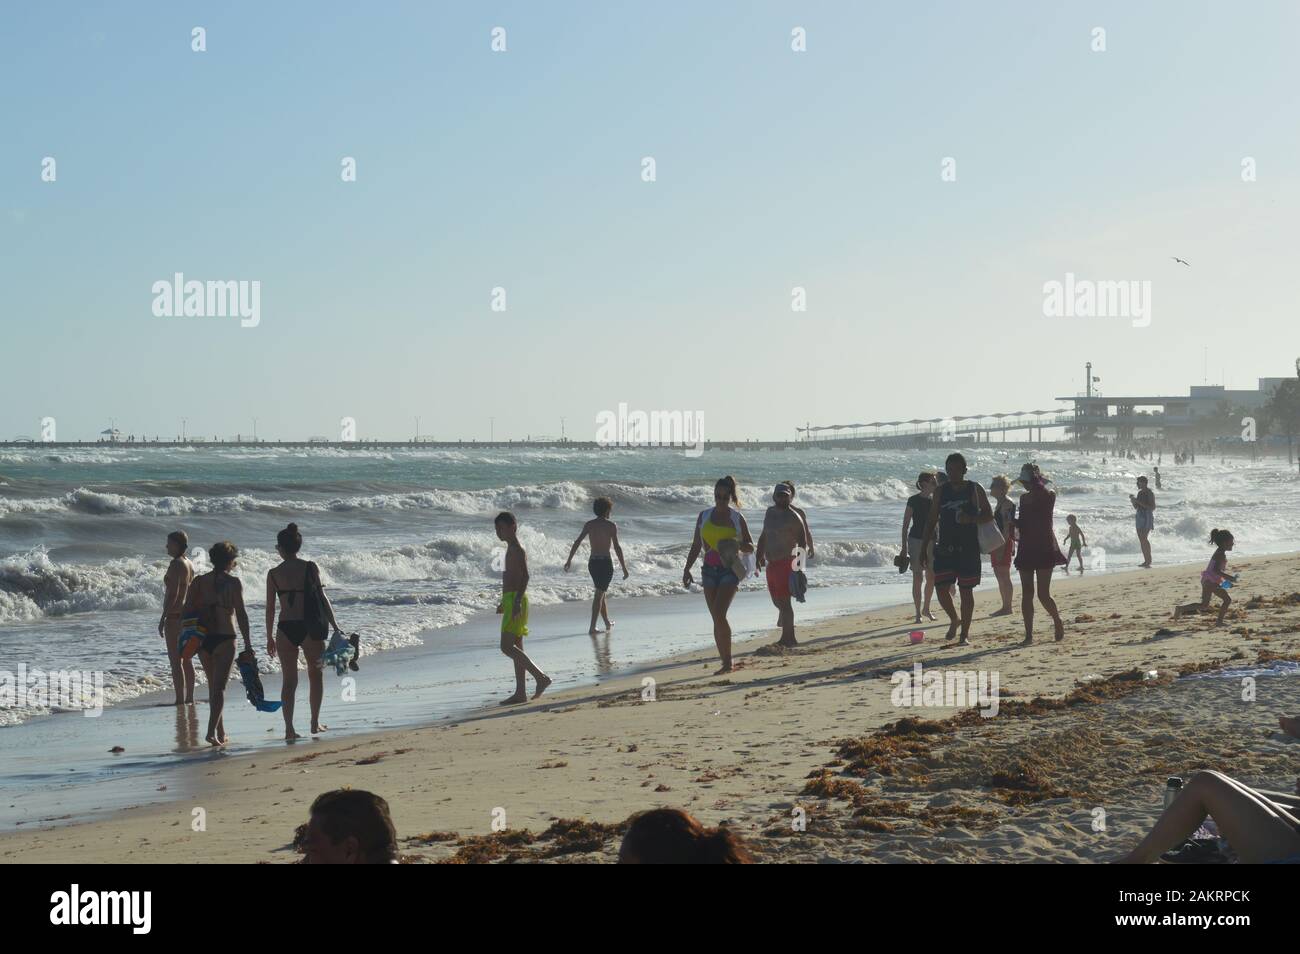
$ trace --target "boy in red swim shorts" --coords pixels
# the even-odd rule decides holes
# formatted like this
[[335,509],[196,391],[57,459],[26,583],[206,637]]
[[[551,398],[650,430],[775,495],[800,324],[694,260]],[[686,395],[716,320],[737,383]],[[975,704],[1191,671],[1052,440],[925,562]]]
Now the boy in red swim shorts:
[[766,566],[766,577],[770,596],[779,613],[778,622],[782,633],[777,645],[796,646],[790,580],[797,554],[804,552],[808,546],[804,518],[790,506],[794,494],[786,483],[776,484],[773,493],[774,505],[767,509],[762,530],[756,547],[758,567]]

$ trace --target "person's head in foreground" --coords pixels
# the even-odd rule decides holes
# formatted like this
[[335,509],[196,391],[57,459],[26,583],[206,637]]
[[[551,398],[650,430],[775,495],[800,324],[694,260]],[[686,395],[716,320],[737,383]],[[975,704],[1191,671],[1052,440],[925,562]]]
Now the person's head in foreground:
[[183,555],[188,550],[188,538],[184,531],[177,530],[169,533],[167,537],[166,551],[170,557],[177,558]]
[[736,482],[733,476],[728,475],[718,480],[715,485],[715,502],[718,506],[739,505]]
[[1231,550],[1234,544],[1234,538],[1230,531],[1223,529],[1213,529],[1210,534],[1209,541],[1211,544],[1221,548],[1226,551]]
[[213,545],[209,550],[209,557],[214,571],[220,573],[229,571],[235,567],[238,555],[237,547],[231,541],[222,541]]
[[380,796],[363,790],[339,789],[322,794],[313,802],[304,841],[304,864],[386,864],[398,862],[397,838],[387,802]]
[[991,480],[990,485],[990,492],[995,498],[1000,500],[1006,497],[1010,489],[1010,480],[1004,475],[998,475]]
[[1070,513],[1067,517],[1067,523],[1072,526],[1076,524],[1077,520],[1076,515]]
[[513,541],[516,537],[517,529],[517,521],[513,513],[506,511],[498,514],[494,521],[494,525],[497,537],[501,540],[507,542]]
[[1140,491],[1141,490],[1145,490],[1148,485],[1148,478],[1144,475],[1136,477],[1136,483]]
[[915,485],[922,495],[927,495],[933,492],[937,483],[936,474],[931,471],[922,471],[918,476]]
[[598,497],[593,502],[593,511],[596,517],[602,519],[607,519],[612,511],[613,505],[613,500],[608,497]]
[[773,500],[775,505],[780,508],[784,509],[789,507],[793,499],[793,490],[786,482],[776,484],[773,491]]
[[634,817],[623,840],[619,854],[619,864],[752,864],[753,859],[741,840],[726,828],[706,828],[689,814],[679,809],[663,808],[644,812]]
[[962,454],[955,452],[947,456],[945,463],[945,471],[950,482],[959,483],[963,481],[967,472],[967,462]]

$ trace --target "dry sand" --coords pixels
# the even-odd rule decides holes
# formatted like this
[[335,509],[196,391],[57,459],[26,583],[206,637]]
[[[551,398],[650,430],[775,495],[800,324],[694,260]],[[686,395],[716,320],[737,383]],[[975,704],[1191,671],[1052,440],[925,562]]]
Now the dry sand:
[[[343,786],[373,790],[389,800],[406,861],[614,860],[620,823],[639,810],[664,805],[684,807],[708,824],[728,823],[762,859],[778,861],[1104,861],[1131,847],[1157,816],[1165,777],[1214,766],[1265,788],[1292,790],[1300,744],[1277,731],[1279,713],[1300,713],[1300,676],[1260,677],[1255,701],[1243,701],[1240,680],[1176,678],[1180,670],[1300,654],[1300,555],[1231,560],[1243,579],[1227,624],[1215,629],[1212,616],[1172,621],[1171,607],[1199,596],[1198,566],[1055,579],[1054,590],[1068,627],[1065,642],[1052,642],[1050,620],[1039,608],[1037,644],[1020,648],[1019,590],[1015,616],[989,619],[998,598],[990,576],[978,592],[971,646],[944,645],[945,623],[927,624],[924,643],[910,645],[911,606],[837,618],[799,632],[803,646],[786,654],[770,650],[771,633],[737,644],[737,672],[719,679],[710,653],[678,658],[598,688],[557,693],[521,707],[487,710],[451,724],[300,743],[276,752],[186,768],[174,791],[202,792],[200,797],[132,808],[99,821],[0,835],[0,860],[59,862],[293,862],[291,840],[317,793]],[[890,675],[919,661],[929,668],[998,671],[1002,702],[994,719],[952,709],[895,707]],[[206,812],[206,832],[190,830],[195,807]],[[642,701],[644,677],[655,679],[655,701]],[[806,830],[795,830],[796,808],[806,817]],[[493,835],[494,812],[509,828]],[[902,732],[881,729],[906,717]]]

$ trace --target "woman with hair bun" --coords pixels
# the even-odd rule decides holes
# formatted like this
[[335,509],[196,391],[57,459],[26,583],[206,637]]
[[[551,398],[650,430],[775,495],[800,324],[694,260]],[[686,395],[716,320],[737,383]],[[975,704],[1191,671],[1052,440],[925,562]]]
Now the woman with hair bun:
[[[266,608],[267,653],[280,658],[282,673],[282,700],[287,742],[299,738],[294,728],[293,721],[298,673],[298,657],[300,648],[306,658],[311,719],[310,733],[315,736],[328,729],[319,719],[323,695],[323,673],[321,662],[328,628],[339,633],[332,606],[324,591],[317,564],[298,558],[303,539],[296,523],[291,523],[277,534],[277,551],[283,561],[267,573]],[[279,622],[276,626],[276,605],[279,609]]]
[[713,632],[722,666],[714,675],[732,672],[731,632],[727,614],[741,580],[749,571],[741,554],[752,554],[755,548],[744,516],[732,505],[739,505],[735,478],[729,475],[716,481],[714,493],[715,505],[702,511],[697,518],[693,539],[683,574],[683,586],[689,588],[694,581],[691,570],[700,552],[704,553],[701,585],[713,622]]
[[621,846],[619,856],[619,864],[753,864],[754,860],[740,838],[726,828],[706,828],[697,820],[683,810],[672,808],[661,808],[640,813],[632,819]]

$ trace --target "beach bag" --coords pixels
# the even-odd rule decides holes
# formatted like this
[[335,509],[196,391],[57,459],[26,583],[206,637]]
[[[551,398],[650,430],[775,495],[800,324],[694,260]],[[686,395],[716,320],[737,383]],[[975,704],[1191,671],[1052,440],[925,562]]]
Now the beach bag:
[[989,554],[999,549],[1005,545],[1006,541],[1002,533],[998,528],[995,521],[977,524],[979,546],[981,554]]
[[313,562],[308,562],[304,580],[303,591],[304,596],[303,611],[303,618],[309,637],[323,640],[329,629],[329,619],[323,597],[318,566]]

